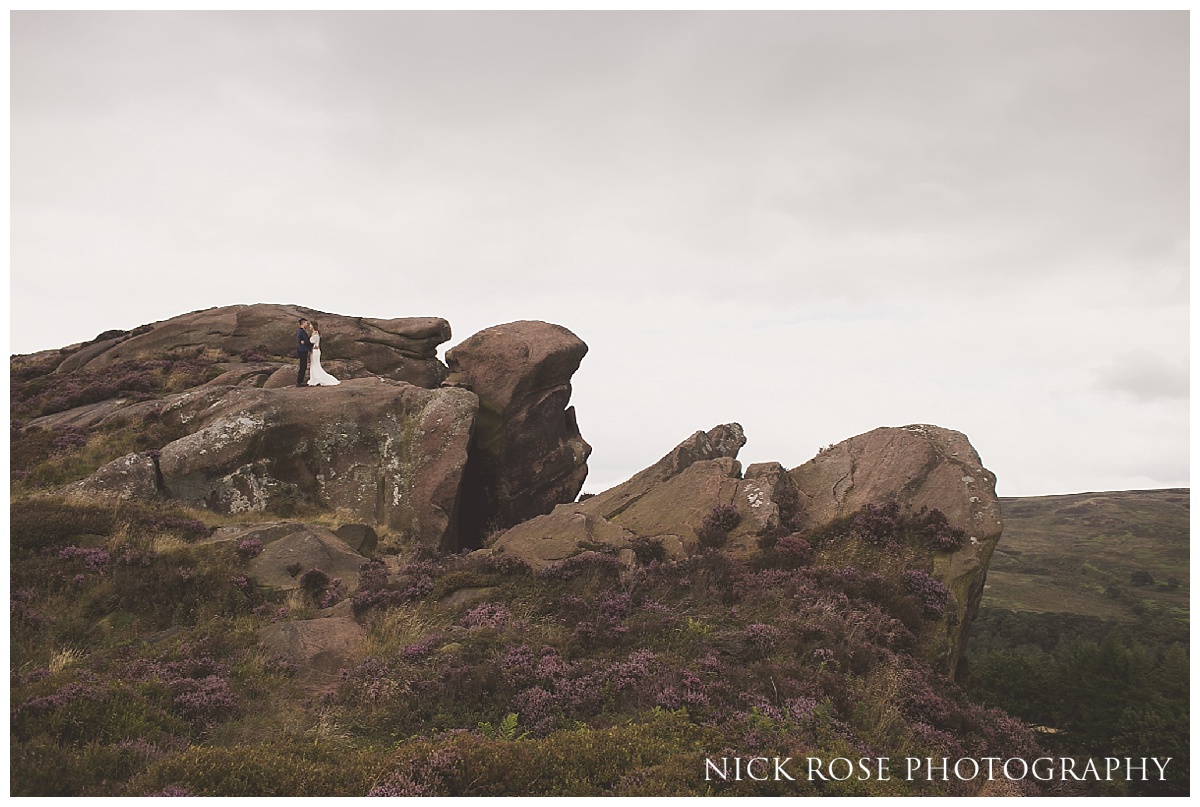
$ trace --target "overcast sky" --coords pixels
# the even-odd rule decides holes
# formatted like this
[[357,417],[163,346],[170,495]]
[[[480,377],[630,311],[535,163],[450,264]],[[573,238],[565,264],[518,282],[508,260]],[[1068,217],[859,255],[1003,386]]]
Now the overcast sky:
[[574,330],[591,348],[573,382],[580,429],[594,448],[586,491],[599,492],[653,462],[694,431],[738,420],[750,439],[739,458],[799,466],[824,446],[880,426],[930,423],[965,432],[1007,496],[1189,485],[1189,175],[1188,14],[1154,13],[352,13],[14,12],[11,18],[11,352],[27,354],[212,306],[274,301],[364,317],[443,316],[452,323],[455,344],[483,327],[521,319],[549,320]]

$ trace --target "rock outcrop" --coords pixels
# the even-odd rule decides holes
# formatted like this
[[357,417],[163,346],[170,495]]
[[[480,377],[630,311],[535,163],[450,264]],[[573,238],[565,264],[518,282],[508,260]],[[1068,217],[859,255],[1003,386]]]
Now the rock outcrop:
[[477,333],[446,353],[450,372],[445,385],[466,388],[477,394],[480,404],[473,438],[463,511],[463,533],[465,546],[478,546],[485,534],[549,512],[555,505],[575,499],[587,475],[586,461],[591,450],[580,434],[573,407],[568,406],[571,394],[570,380],[588,349],[585,343],[564,327],[543,322],[523,321],[493,327]]
[[635,504],[659,486],[677,476],[696,463],[720,459],[735,459],[741,448],[745,445],[746,437],[740,424],[732,423],[718,426],[706,432],[698,431],[677,446],[657,462],[636,474],[628,480],[587,500],[588,509],[606,518],[614,518]]
[[[434,317],[382,319],[343,316],[291,305],[253,304],[200,310],[125,332],[111,332],[69,354],[59,366],[57,372],[66,373],[81,369],[100,370],[118,361],[159,356],[167,352],[197,349],[221,351],[231,361],[229,371],[264,380],[281,367],[264,360],[274,357],[284,358],[294,355],[297,323],[300,316],[320,321],[323,361],[330,369],[358,374],[352,364],[361,365],[361,372],[435,389],[446,375],[446,368],[437,358],[437,347],[452,337],[448,321]],[[233,368],[238,361],[252,366],[248,371],[245,367]],[[348,361],[343,368],[333,362]]]
[[500,536],[490,551],[519,557],[536,570],[590,548],[606,547],[618,553],[631,548],[634,538],[653,539],[661,544],[668,558],[682,558],[701,549],[695,532],[717,505],[733,505],[741,518],[738,526],[729,533],[728,548],[750,548],[759,530],[780,526],[780,513],[790,514],[797,499],[789,477],[776,462],[751,466],[754,475],[742,476],[740,463],[735,459],[746,438],[740,425],[735,422],[694,434],[653,465],[618,486],[583,501],[556,507],[552,512],[517,525]]
[[450,389],[428,390],[380,379],[355,379],[333,388],[264,390],[235,387],[215,405],[197,415],[197,431],[162,448],[158,463],[167,495],[224,512],[260,510],[283,511],[289,501],[321,501],[345,519],[389,526],[426,544],[444,549],[456,549],[458,503],[477,400],[465,391]]
[[[918,513],[923,508],[942,511],[951,526],[967,532],[962,546],[952,551],[908,547],[908,559],[948,588],[950,601],[939,625],[932,630],[927,655],[952,676],[970,623],[978,609],[986,568],[1002,528],[994,481],[963,434],[934,426],[877,429],[828,449],[808,463],[788,472],[778,463],[755,463],[743,474],[736,455],[746,439],[739,425],[730,424],[694,434],[662,459],[624,483],[585,501],[557,506],[551,513],[520,523],[500,536],[490,551],[519,557],[537,570],[591,548],[627,554],[636,538],[659,541],[669,558],[682,558],[702,550],[696,531],[719,504],[736,508],[739,523],[729,532],[724,548],[733,552],[754,552],[759,535],[820,529],[867,506],[896,502],[904,513]],[[847,558],[857,555],[853,547],[842,547]]]
[[[571,380],[588,347],[566,328],[542,322],[518,322],[486,329],[450,351],[455,375],[439,388],[447,370],[436,358],[436,346],[450,335],[444,319],[379,320],[343,317],[288,306],[254,305],[200,311],[128,332],[110,332],[77,349],[55,369],[58,375],[79,372],[88,384],[117,360],[162,358],[202,347],[214,365],[200,386],[149,400],[143,393],[88,404],[32,419],[26,428],[135,429],[152,422],[162,441],[182,435],[157,449],[119,458],[65,492],[138,499],[159,494],[224,513],[265,511],[287,516],[326,508],[370,527],[384,526],[444,551],[478,546],[486,532],[540,515],[577,496],[586,476],[590,447],[581,437],[570,402]],[[326,365],[344,382],[333,388],[295,389],[295,364],[278,357],[290,350],[298,316],[316,316],[321,321]]]
[[252,559],[250,568],[258,583],[282,590],[299,589],[301,576],[310,570],[316,569],[339,581],[349,594],[358,589],[360,569],[368,560],[328,530],[314,525],[302,525],[297,529],[266,544],[262,552]]
[[954,552],[929,552],[930,573],[950,590],[951,599],[940,642],[932,653],[947,674],[954,674],[970,624],[978,610],[988,563],[1002,531],[1000,506],[995,493],[995,476],[982,465],[980,458],[963,433],[929,425],[912,425],[899,428],[882,427],[839,443],[790,472],[800,494],[804,525],[810,528],[820,527],[870,504],[898,503],[904,513],[917,513],[922,507],[943,512],[951,525],[965,531],[969,539]]
[[[700,533],[717,508],[737,522],[720,536],[727,551],[752,552],[760,536],[821,529],[867,505],[896,504],[904,514],[936,509],[969,538],[954,550],[927,548],[902,560],[930,573],[949,590],[950,605],[931,656],[952,675],[969,625],[979,606],[986,568],[1002,528],[993,479],[963,434],[929,425],[877,429],[834,446],[789,472],[777,463],[761,463],[744,470],[736,457],[746,437],[737,423],[696,433],[630,480],[583,502],[574,502],[586,477],[590,446],[582,439],[570,399],[572,378],[588,348],[563,326],[528,320],[487,328],[449,351],[442,366],[435,350],[451,333],[446,321],[435,318],[381,320],[339,316],[291,306],[250,305],[195,312],[128,332],[111,331],[69,352],[54,374],[102,370],[123,359],[154,358],[202,348],[208,371],[196,388],[146,401],[135,385],[130,395],[91,402],[30,421],[26,427],[116,430],[153,422],[167,445],[119,458],[62,492],[129,499],[162,495],[224,513],[267,511],[286,516],[321,510],[361,527],[353,533],[357,548],[373,551],[380,525],[431,548],[451,551],[481,546],[489,535],[503,531],[490,551],[514,555],[540,568],[589,548],[608,548],[629,559],[636,541],[654,540],[673,558],[701,551]],[[321,321],[326,363],[344,378],[337,388],[297,389],[291,386],[294,365],[283,358],[292,351],[295,321],[302,315]],[[50,351],[22,366],[53,367]]]
[[134,453],[119,458],[107,464],[84,479],[63,487],[60,492],[68,496],[80,496],[121,500],[142,500],[154,498],[160,488],[157,465],[152,455],[144,453]]
[[[330,579],[326,591],[334,589],[336,602],[318,612],[317,618],[274,621],[259,630],[260,643],[269,653],[282,657],[294,666],[299,679],[310,684],[321,684],[336,680],[337,674],[356,659],[366,640],[366,631],[354,618],[350,597],[358,588],[361,568],[369,561],[338,535],[323,527],[296,521],[279,521],[219,528],[203,542],[209,544],[258,542],[260,550],[250,561],[250,570],[257,585],[285,592],[301,589],[304,574],[314,569],[323,572]],[[363,525],[345,525],[354,528],[347,532],[354,535],[361,534]]]
[[270,624],[259,631],[260,642],[268,652],[281,656],[294,664],[301,680],[316,684],[336,681],[340,671],[352,663],[366,642],[366,630],[350,615],[337,613],[313,619],[282,621]]
[[433,548],[457,550],[458,503],[478,399],[463,389],[426,390],[407,384],[374,378],[350,380],[333,388],[307,389],[209,388],[179,396],[158,409],[159,416],[187,427],[191,433],[164,446],[149,469],[154,453],[123,456],[70,488],[66,492],[134,491],[125,498],[154,492],[220,513],[271,512],[283,515],[326,507],[345,520],[387,526]]

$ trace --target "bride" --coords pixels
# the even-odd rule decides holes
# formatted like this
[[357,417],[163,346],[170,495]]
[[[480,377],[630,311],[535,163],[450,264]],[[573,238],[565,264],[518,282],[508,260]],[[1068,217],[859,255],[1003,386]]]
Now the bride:
[[309,386],[331,386],[339,384],[339,380],[324,370],[321,364],[320,335],[317,322],[314,320],[309,323],[310,338],[312,346],[311,353],[311,362],[308,382]]

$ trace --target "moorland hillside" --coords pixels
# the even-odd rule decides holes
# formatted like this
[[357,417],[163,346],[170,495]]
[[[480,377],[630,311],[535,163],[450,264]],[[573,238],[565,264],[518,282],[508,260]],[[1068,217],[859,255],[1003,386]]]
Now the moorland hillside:
[[[822,768],[856,759],[1032,758],[1044,752],[1028,724],[974,700],[955,682],[1002,526],[994,479],[963,434],[928,424],[880,428],[832,446],[798,468],[737,462],[746,435],[735,422],[679,435],[660,460],[612,490],[581,496],[590,451],[568,402],[587,346],[562,326],[528,321],[486,328],[437,359],[451,328],[440,318],[369,320],[289,306],[257,305],[211,309],[11,360],[11,770],[14,795],[834,795],[1124,792],[1119,784],[913,777],[712,777],[706,763],[740,757],[812,759]],[[292,348],[297,317],[320,320],[325,368],[342,380],[336,387],[296,389]]]

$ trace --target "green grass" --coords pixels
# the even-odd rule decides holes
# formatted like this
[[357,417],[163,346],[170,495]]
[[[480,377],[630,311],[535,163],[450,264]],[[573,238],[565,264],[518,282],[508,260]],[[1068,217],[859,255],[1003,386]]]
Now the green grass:
[[[1189,491],[1171,490],[1094,493],[1001,500],[1004,531],[989,569],[982,606],[1020,611],[1081,614],[1134,623],[1141,609],[1157,608],[1185,619],[1190,601],[1189,569],[1190,527]],[[1140,587],[1131,583],[1134,572],[1149,572],[1156,584]],[[1173,577],[1175,588],[1167,586]]]

